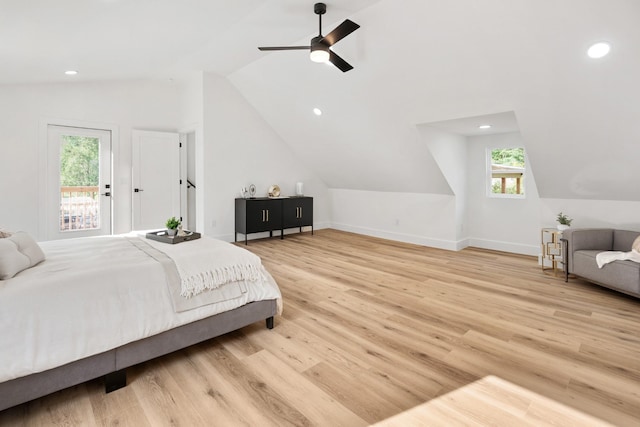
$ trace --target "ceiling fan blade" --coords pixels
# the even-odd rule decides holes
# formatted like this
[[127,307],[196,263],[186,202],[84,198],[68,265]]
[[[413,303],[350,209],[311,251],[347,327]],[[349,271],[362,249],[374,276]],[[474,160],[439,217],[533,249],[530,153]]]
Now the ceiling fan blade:
[[290,50],[310,50],[311,46],[281,46],[279,47],[259,47],[257,48],[261,51],[271,51]]
[[328,46],[331,46],[339,41],[359,28],[360,26],[352,21],[347,19],[322,39],[321,42]]
[[348,63],[334,52],[330,49],[329,54],[330,54],[329,61],[330,62],[339,69],[344,72],[346,72],[354,68],[353,67],[353,66]]

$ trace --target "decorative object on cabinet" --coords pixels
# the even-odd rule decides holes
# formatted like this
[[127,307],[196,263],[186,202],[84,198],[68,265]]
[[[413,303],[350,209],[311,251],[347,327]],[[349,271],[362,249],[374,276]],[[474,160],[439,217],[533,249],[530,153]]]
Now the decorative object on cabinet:
[[[554,228],[542,228],[541,233],[541,263],[543,272],[552,272],[556,277],[559,271],[564,271],[564,260],[561,241],[562,235],[562,231]],[[552,265],[548,266],[545,266],[545,261],[548,261]]]
[[256,193],[256,186],[254,184],[250,184],[249,189],[249,196],[250,198],[254,198]]
[[295,188],[295,192],[296,196],[303,196],[303,183],[301,182],[297,182]]
[[273,185],[269,187],[268,194],[269,197],[279,197],[280,195],[280,187],[277,185]]
[[571,222],[574,220],[560,212],[557,216],[557,221],[559,224],[557,225],[557,229],[562,231],[567,229],[570,228]]
[[302,233],[302,227],[310,226],[313,236],[313,197],[285,197],[279,198],[261,197],[250,199],[235,198],[235,234],[234,239],[237,243],[237,233],[245,234],[245,244],[248,244],[248,234],[268,231],[271,238],[274,230],[279,230],[281,239],[284,239],[284,230],[290,228],[298,228]]

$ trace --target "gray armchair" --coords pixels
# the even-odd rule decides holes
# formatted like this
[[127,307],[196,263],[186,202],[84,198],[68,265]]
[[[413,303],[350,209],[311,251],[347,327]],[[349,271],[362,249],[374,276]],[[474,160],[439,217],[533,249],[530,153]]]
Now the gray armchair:
[[627,252],[631,251],[633,243],[640,233],[636,231],[609,229],[568,229],[563,232],[562,242],[564,251],[565,271],[565,282],[567,282],[570,274],[577,276],[597,284],[638,297],[640,297],[640,263],[627,260],[621,261],[615,261],[598,269],[595,256],[601,251],[616,251]]

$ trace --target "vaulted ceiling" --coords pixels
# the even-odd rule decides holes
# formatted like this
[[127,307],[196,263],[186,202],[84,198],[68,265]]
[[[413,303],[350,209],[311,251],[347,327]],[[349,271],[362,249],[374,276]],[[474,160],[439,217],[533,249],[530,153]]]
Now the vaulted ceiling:
[[[288,145],[333,188],[451,194],[449,186],[416,127],[459,119],[462,126],[470,118],[512,111],[525,144],[541,197],[616,200],[640,200],[640,187],[633,175],[640,160],[640,25],[640,3],[636,0],[448,0],[347,0],[328,3],[323,21],[325,33],[348,17],[362,27],[333,48],[356,68],[345,74],[327,65],[312,63],[303,51],[264,53],[255,48],[260,45],[306,44],[317,32],[317,18],[313,13],[313,3],[296,0],[251,0],[236,2],[217,0],[123,0],[3,1],[0,17],[0,84],[35,83],[69,80],[63,70],[78,69],[77,81],[138,78],[179,78],[197,69],[226,76]],[[584,52],[591,43],[604,40],[612,44],[611,54],[600,60],[589,59]],[[322,117],[312,114],[314,106],[323,110]]]

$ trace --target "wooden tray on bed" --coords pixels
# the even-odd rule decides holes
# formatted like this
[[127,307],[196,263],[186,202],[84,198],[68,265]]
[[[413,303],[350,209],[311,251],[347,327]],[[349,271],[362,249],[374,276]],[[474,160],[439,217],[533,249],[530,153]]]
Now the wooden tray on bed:
[[169,236],[166,234],[166,230],[157,230],[159,231],[150,232],[146,234],[146,238],[154,240],[165,243],[175,244],[198,239],[202,236],[200,233],[189,231],[185,231],[186,235],[184,236]]

